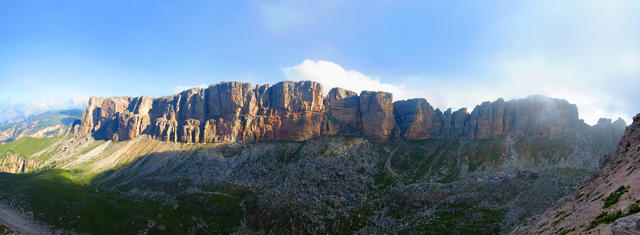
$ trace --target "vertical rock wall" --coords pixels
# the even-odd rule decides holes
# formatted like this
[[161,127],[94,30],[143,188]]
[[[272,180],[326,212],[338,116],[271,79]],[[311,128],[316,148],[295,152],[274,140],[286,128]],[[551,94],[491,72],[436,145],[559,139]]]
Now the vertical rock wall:
[[578,119],[577,107],[563,100],[539,96],[532,96],[525,99],[506,101],[499,99],[493,102],[485,102],[475,107],[470,114],[465,108],[456,111],[435,109],[424,99],[413,99],[393,102],[391,93],[364,91],[360,94],[339,88],[333,88],[324,98],[321,84],[309,81],[295,82],[281,82],[274,85],[258,85],[254,87],[249,83],[225,82],[202,88],[189,89],[178,94],[154,99],[144,96],[134,98],[128,97],[91,97],[76,135],[90,134],[99,139],[124,140],[147,134],[159,140],[179,142],[251,142],[271,140],[285,140],[300,141],[324,135],[362,136],[377,142],[385,142],[397,136],[411,140],[434,138],[447,138],[490,139],[508,134],[532,136],[551,135],[573,130],[584,123]]

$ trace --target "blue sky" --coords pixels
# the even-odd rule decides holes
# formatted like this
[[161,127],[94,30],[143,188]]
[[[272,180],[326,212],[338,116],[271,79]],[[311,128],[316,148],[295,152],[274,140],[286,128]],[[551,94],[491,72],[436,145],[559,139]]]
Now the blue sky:
[[82,106],[90,95],[109,96],[169,95],[181,89],[231,80],[248,81],[254,83],[273,83],[283,80],[315,80],[324,84],[327,91],[335,85],[355,90],[369,89],[392,91],[396,99],[423,97],[436,107],[472,107],[486,100],[522,98],[532,94],[541,94],[566,99],[578,105],[582,118],[592,124],[601,116],[613,118],[621,116],[628,121],[640,108],[637,92],[640,85],[640,4],[636,1],[472,1],[328,1],[0,1],[0,119],[25,110],[36,112],[47,109]]

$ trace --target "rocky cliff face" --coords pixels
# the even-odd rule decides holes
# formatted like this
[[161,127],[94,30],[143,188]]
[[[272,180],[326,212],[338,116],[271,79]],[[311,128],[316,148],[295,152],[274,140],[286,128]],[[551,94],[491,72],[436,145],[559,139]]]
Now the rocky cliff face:
[[92,97],[76,135],[92,134],[95,138],[117,140],[132,139],[144,133],[157,139],[176,142],[253,142],[269,140],[285,140],[300,141],[324,135],[361,136],[377,142],[385,142],[397,137],[412,140],[435,138],[444,139],[489,139],[511,134],[515,136],[547,136],[574,131],[586,125],[579,119],[576,106],[565,101],[541,96],[533,96],[523,99],[508,101],[501,99],[476,106],[470,114],[466,108],[455,111],[434,109],[424,98],[393,102],[391,93],[364,91],[360,94],[338,88],[333,88],[325,98],[321,84],[308,81],[297,82],[281,82],[274,85],[259,85],[252,87],[249,83],[227,82],[212,85],[207,88],[196,88],[184,91],[176,95],[152,99],[146,96],[138,97],[114,97],[110,98]]
[[[640,171],[638,171],[640,155],[640,113],[634,117],[634,121],[626,130],[620,140],[615,154],[603,156],[600,160],[601,171],[598,177],[594,178],[572,194],[560,199],[555,207],[538,216],[531,218],[514,230],[512,234],[600,234],[640,234],[640,217],[638,213],[640,209]],[[596,126],[617,125],[624,125],[620,121],[612,122],[606,119],[601,119]],[[601,133],[605,139],[607,131]]]
[[38,166],[37,162],[35,161],[21,158],[20,155],[14,153],[9,151],[4,159],[0,159],[0,172],[13,173],[24,173],[37,168]]
[[550,98],[542,96],[531,96],[525,99],[506,101],[499,99],[493,102],[484,102],[480,105],[476,106],[472,112],[468,113],[466,109],[461,109],[453,113],[449,110],[443,113],[439,110],[434,110],[425,99],[416,99],[394,102],[394,108],[398,124],[401,128],[402,136],[409,139],[446,138],[489,139],[509,134],[513,134],[517,136],[546,136],[570,131],[576,128],[582,123],[578,117],[577,107],[564,100]]

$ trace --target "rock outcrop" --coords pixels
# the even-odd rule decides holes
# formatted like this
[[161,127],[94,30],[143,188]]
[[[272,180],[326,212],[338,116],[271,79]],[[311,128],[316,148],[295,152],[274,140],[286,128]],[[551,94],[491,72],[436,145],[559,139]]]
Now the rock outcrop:
[[295,82],[281,82],[274,85],[259,85],[252,87],[250,83],[226,82],[212,85],[207,88],[196,88],[184,91],[176,95],[152,99],[146,96],[136,97],[91,98],[76,135],[92,134],[95,138],[117,140],[131,139],[145,133],[159,140],[179,142],[251,142],[273,140],[301,141],[324,135],[361,136],[377,142],[385,142],[398,137],[410,140],[416,140],[432,138],[449,139],[463,138],[468,139],[491,139],[511,134],[517,136],[547,136],[569,132],[586,125],[579,119],[576,106],[563,100],[539,96],[531,96],[525,99],[506,101],[499,99],[493,102],[485,102],[475,107],[471,113],[464,108],[454,112],[450,109],[443,112],[433,108],[424,98],[393,102],[392,94],[384,92],[364,91],[360,94],[335,87],[324,98],[321,84],[309,81]]
[[444,114],[439,110],[435,110],[423,99],[415,99],[404,101],[398,101],[394,103],[394,110],[396,114],[396,120],[404,138],[409,139],[449,138],[484,139],[494,138],[508,134],[513,134],[517,136],[546,136],[569,131],[578,127],[582,123],[578,117],[577,107],[563,100],[540,96],[531,96],[525,99],[506,101],[499,99],[493,102],[484,102],[480,105],[476,106],[472,112],[468,113],[466,109],[461,109],[453,113],[448,109]]
[[401,136],[408,139],[413,139],[430,138],[433,136],[440,136],[444,137],[441,132],[443,127],[444,121],[441,117],[437,121],[433,120],[436,112],[434,110],[425,99],[411,99],[404,101],[398,101],[394,103],[393,108],[395,112],[396,121],[401,131]]
[[360,95],[360,107],[363,127],[363,131],[366,137],[372,139],[377,142],[385,142],[390,138],[395,127],[395,121],[392,100],[392,94],[384,92],[379,92],[363,91]]
[[327,123],[324,132],[329,135],[343,135],[356,136],[361,135],[362,129],[362,124],[360,106],[360,98],[357,93],[339,88],[334,88],[329,91],[326,101],[329,104],[327,108]]
[[[640,210],[640,173],[638,164],[640,157],[640,113],[633,118],[633,123],[627,128],[619,142],[616,152],[611,155],[606,155],[600,159],[600,172],[599,176],[587,182],[584,186],[573,193],[559,200],[555,207],[538,216],[529,219],[514,230],[511,234],[630,234],[637,234],[640,230],[637,226],[640,222],[638,215]],[[624,122],[620,120],[613,122],[607,119],[601,119],[595,127],[605,130],[609,125],[624,126]]]
[[0,172],[13,173],[25,173],[37,168],[38,166],[37,162],[32,160],[24,159],[18,154],[8,151],[5,158],[0,160]]

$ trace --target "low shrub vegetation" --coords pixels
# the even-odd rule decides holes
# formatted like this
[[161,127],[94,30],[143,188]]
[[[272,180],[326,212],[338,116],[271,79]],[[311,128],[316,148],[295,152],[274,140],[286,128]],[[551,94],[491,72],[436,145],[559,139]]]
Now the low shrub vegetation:
[[604,201],[603,209],[604,208],[608,208],[611,206],[616,204],[619,200],[622,195],[629,191],[629,187],[627,187],[623,185],[624,186],[621,186],[614,192],[609,195]]
[[596,227],[601,224],[606,223],[604,224],[609,224],[622,217],[626,215],[621,211],[619,209],[618,211],[612,212],[611,213],[607,212],[603,212],[599,215],[593,220],[588,228],[588,230],[590,230]]

